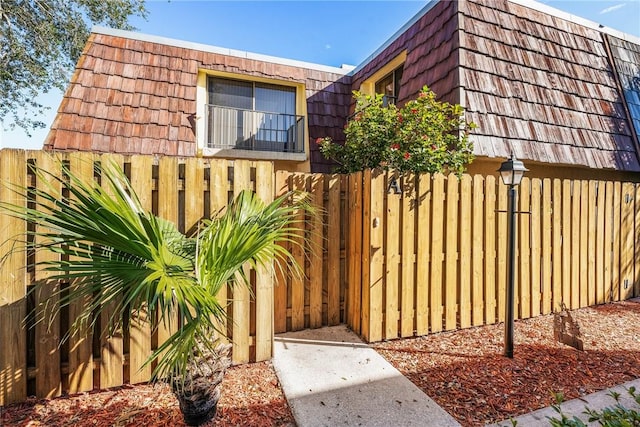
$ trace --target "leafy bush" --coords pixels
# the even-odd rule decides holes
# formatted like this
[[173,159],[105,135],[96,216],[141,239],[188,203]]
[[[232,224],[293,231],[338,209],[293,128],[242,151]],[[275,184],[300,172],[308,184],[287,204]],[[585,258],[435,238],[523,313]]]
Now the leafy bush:
[[475,128],[475,123],[466,122],[463,115],[464,111],[461,106],[437,101],[434,93],[424,86],[417,99],[407,102],[401,109],[393,104],[385,106],[382,95],[365,95],[355,90],[356,106],[355,113],[345,128],[346,141],[344,145],[335,143],[329,138],[320,138],[316,140],[323,155],[339,164],[337,171],[347,173],[376,168],[394,169],[419,173],[452,172],[461,174],[473,159],[472,145],[468,138],[469,131]]
[[[623,406],[620,402],[620,394],[612,391],[608,394],[617,402],[614,406],[604,408],[600,411],[595,410],[585,407],[584,413],[589,416],[588,421],[591,423],[596,422],[600,425],[606,427],[635,427],[640,426],[640,412],[635,409],[629,409]],[[550,418],[550,422],[553,427],[586,427],[587,425],[575,416],[570,419],[561,411],[560,404],[563,400],[562,394],[557,394],[556,399],[557,403],[552,407],[559,413],[560,418]],[[635,402],[640,406],[640,394],[637,394],[635,387],[630,387],[627,391]]]

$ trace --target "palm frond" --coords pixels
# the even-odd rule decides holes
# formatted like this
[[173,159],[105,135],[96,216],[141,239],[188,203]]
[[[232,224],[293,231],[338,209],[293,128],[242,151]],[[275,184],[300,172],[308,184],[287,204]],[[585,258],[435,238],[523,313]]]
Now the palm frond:
[[[223,211],[214,218],[203,222],[196,236],[187,237],[171,223],[145,211],[122,170],[114,164],[96,165],[102,183],[82,179],[60,161],[62,176],[34,167],[40,181],[58,183],[43,189],[19,188],[15,190],[34,202],[27,207],[0,203],[0,207],[10,214],[35,224],[31,229],[28,250],[47,250],[60,255],[56,261],[38,261],[38,267],[48,271],[51,280],[71,281],[71,287],[58,290],[54,296],[61,302],[56,309],[45,311],[52,316],[57,315],[60,309],[77,301],[85,302],[82,311],[71,326],[69,335],[75,334],[89,326],[93,327],[103,313],[101,326],[108,334],[122,326],[122,318],[139,315],[165,323],[175,316],[180,320],[177,330],[146,361],[147,365],[157,360],[152,380],[184,373],[189,359],[198,348],[213,346],[213,332],[223,336],[226,331],[216,330],[227,315],[223,304],[216,298],[221,286],[250,286],[243,266],[292,267],[299,275],[301,271],[289,251],[275,242],[287,241],[299,244],[298,210],[312,211],[306,199],[290,192],[267,205],[252,192],[244,191]],[[60,200],[55,188],[65,185],[70,196]],[[104,310],[109,306],[109,316]]]

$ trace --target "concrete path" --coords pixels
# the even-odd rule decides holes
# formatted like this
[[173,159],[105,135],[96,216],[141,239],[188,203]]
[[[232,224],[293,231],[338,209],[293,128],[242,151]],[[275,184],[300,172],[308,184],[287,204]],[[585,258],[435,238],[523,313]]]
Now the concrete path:
[[[561,406],[563,412],[571,419],[576,416],[586,424],[596,426],[600,424],[596,423],[587,423],[588,416],[583,413],[586,407],[595,410],[601,410],[616,404],[615,400],[608,394],[613,391],[621,394],[620,403],[627,408],[640,410],[640,406],[631,398],[626,390],[633,385],[640,392],[640,378],[621,385],[565,402]],[[547,407],[516,418],[518,427],[541,426],[546,426],[550,425],[549,418],[559,418],[559,414],[551,407]],[[492,426],[512,426],[511,421],[506,420]]]
[[458,422],[411,382],[403,376],[380,355],[360,340],[358,336],[342,325],[279,335],[275,337],[273,364],[295,419],[299,427],[334,426],[433,426],[441,427],[460,426]]

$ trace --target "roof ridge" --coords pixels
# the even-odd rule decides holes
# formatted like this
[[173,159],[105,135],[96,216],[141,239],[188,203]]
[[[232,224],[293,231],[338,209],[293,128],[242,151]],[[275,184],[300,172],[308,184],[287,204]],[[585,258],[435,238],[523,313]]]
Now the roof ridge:
[[341,67],[336,67],[291,59],[256,53],[238,50],[182,40],[125,30],[116,29],[100,26],[93,26],[91,32],[97,34],[126,38],[140,41],[160,44],[200,51],[261,61],[315,70],[343,75],[347,75],[355,67],[343,64]]
[[561,10],[534,0],[506,0],[509,2],[533,9],[582,26],[604,33],[611,35],[616,37],[636,44],[640,44],[640,37],[611,28],[607,27],[596,22]]

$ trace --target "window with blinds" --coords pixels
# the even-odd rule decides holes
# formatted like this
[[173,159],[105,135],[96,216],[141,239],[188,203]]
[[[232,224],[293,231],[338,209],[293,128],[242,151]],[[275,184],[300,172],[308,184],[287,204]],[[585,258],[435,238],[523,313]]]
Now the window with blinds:
[[385,106],[391,103],[395,104],[397,101],[403,74],[403,66],[400,66],[390,73],[375,83],[375,93],[384,95],[384,104]]
[[303,148],[303,118],[296,115],[296,89],[292,87],[214,77],[208,77],[208,102],[209,106],[208,139],[210,147],[235,148],[255,150],[300,152]]

